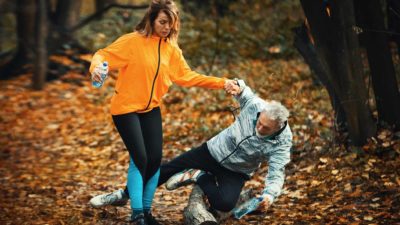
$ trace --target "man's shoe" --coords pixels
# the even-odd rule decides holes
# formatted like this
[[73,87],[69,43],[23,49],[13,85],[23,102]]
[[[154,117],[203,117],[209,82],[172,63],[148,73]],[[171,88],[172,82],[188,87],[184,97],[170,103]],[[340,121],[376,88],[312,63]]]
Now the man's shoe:
[[130,218],[129,224],[138,225],[148,225],[148,224],[145,219],[144,214],[140,214],[135,216],[131,215],[131,220]]
[[194,169],[190,169],[181,172],[174,175],[166,182],[166,186],[167,190],[173,190],[179,188],[179,187],[195,183],[200,176],[204,174],[205,174],[205,172],[200,170]]
[[106,194],[98,195],[94,197],[90,200],[90,203],[92,207],[97,208],[109,205],[118,206],[124,206],[127,202],[129,200],[129,196],[121,189],[118,190],[111,193]]
[[150,212],[148,213],[144,213],[145,219],[148,225],[161,225],[151,213]]

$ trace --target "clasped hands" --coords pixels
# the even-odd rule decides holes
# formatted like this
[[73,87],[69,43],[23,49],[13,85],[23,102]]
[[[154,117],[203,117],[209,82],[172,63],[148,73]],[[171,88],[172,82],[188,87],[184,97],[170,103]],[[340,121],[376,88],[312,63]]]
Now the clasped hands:
[[225,88],[226,93],[233,95],[237,95],[241,93],[241,89],[238,84],[236,80],[226,80],[224,86],[224,90]]

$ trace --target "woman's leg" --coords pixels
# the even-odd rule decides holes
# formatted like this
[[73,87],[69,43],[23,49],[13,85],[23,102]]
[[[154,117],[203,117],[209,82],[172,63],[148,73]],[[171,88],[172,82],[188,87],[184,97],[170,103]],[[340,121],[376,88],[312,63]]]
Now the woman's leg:
[[113,116],[113,120],[116,127],[130,155],[130,162],[128,172],[127,185],[129,189],[129,196],[131,200],[131,208],[134,216],[138,214],[143,213],[143,183],[145,177],[146,177],[147,159],[146,151],[139,119],[137,113],[130,113],[126,114]]
[[156,107],[152,111],[145,113],[139,115],[140,122],[142,130],[145,147],[146,151],[147,159],[146,177],[144,179],[143,206],[145,212],[149,212],[151,208],[152,203],[157,186],[158,181],[160,172],[160,166],[162,155],[162,147],[163,141],[162,122],[160,108]]

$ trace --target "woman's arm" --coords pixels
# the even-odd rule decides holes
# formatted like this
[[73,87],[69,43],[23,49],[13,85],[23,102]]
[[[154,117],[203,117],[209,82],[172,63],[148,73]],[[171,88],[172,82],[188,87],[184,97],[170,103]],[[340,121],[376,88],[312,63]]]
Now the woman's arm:
[[223,89],[227,79],[210,76],[203,75],[191,70],[184,57],[181,50],[178,46],[174,46],[174,51],[171,57],[170,66],[170,77],[173,82],[181,86],[188,87],[195,86],[207,88],[212,89]]
[[92,73],[97,66],[101,65],[103,61],[107,61],[110,69],[118,69],[127,65],[132,56],[131,56],[133,45],[133,32],[122,36],[114,42],[105,48],[98,50],[94,55],[92,59],[89,71]]

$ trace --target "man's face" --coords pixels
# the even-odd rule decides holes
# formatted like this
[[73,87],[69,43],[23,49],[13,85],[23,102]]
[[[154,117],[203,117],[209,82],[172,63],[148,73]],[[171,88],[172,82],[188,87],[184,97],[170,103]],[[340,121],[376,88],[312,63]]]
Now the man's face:
[[256,124],[256,128],[255,128],[258,134],[262,136],[268,136],[273,134],[279,130],[280,129],[279,124],[275,121],[269,118],[265,112],[261,112]]
[[157,17],[154,22],[154,34],[158,36],[159,37],[164,38],[168,37],[169,34],[171,30],[171,22],[168,16],[162,11],[160,11]]

